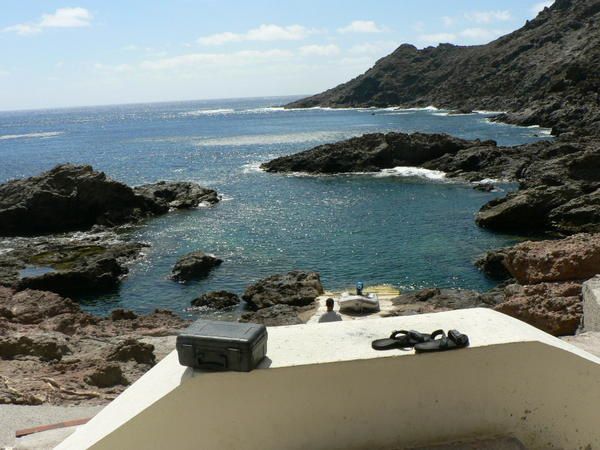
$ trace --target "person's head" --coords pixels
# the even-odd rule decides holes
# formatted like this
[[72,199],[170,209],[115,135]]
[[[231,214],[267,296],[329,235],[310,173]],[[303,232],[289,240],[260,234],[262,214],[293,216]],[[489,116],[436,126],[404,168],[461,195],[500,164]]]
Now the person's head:
[[328,312],[333,311],[334,305],[334,300],[331,298],[327,298],[326,303],[327,310]]

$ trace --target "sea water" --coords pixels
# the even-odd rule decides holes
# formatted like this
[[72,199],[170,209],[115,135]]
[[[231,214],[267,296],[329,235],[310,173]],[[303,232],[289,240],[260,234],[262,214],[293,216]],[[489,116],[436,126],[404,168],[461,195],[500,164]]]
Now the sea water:
[[[473,216],[483,204],[515,187],[504,183],[498,192],[487,193],[474,190],[470,184],[446,179],[443,173],[412,168],[395,168],[375,174],[319,176],[268,174],[259,170],[260,163],[321,144],[373,132],[444,132],[463,138],[495,139],[500,145],[515,145],[550,138],[548,130],[490,123],[490,114],[450,115],[435,108],[415,109],[339,109],[317,108],[287,111],[280,106],[296,98],[262,98],[254,99],[202,101],[10,112],[0,112],[0,182],[37,174],[63,162],[89,164],[116,179],[131,185],[167,180],[193,181],[218,190],[223,200],[214,207],[179,211],[144,222],[130,231],[132,238],[150,244],[143,257],[131,265],[129,275],[116,292],[80,299],[84,308],[98,314],[119,307],[145,313],[159,307],[182,312],[200,293],[222,289],[241,294],[246,286],[261,278],[295,269],[318,270],[327,289],[335,290],[353,286],[358,279],[368,285],[389,284],[404,291],[435,286],[485,290],[495,284],[473,266],[474,258],[488,250],[517,242],[521,237],[490,232],[476,227]],[[225,261],[205,278],[183,285],[167,278],[178,257],[196,249],[216,254]]]

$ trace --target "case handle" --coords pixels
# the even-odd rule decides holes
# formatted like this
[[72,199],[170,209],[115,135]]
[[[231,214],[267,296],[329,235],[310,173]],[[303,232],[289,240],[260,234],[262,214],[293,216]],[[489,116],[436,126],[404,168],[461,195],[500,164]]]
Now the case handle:
[[203,368],[210,370],[222,370],[227,369],[228,365],[227,358],[225,355],[218,355],[221,361],[215,361],[203,360],[205,354],[201,353],[197,356],[198,367]]

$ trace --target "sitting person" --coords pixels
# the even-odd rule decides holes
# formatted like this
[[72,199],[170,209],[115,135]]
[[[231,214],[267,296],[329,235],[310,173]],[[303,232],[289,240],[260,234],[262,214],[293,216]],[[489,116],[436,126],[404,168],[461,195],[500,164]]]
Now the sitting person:
[[319,319],[319,323],[339,321],[343,320],[342,319],[341,315],[336,312],[333,310],[334,306],[334,301],[332,298],[328,298],[326,301],[327,312],[320,317]]

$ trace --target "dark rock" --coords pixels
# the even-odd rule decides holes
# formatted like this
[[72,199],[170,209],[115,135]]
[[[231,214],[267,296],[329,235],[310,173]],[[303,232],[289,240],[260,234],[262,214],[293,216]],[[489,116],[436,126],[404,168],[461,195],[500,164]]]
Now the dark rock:
[[129,381],[124,376],[120,366],[113,364],[105,364],[92,370],[84,379],[85,382],[90,385],[102,388],[112,387],[118,385],[128,385]]
[[156,358],[154,354],[154,346],[150,344],[144,343],[132,338],[130,338],[120,343],[106,355],[106,361],[119,361],[124,362],[132,360],[136,361],[137,363],[144,364],[154,365],[156,361]]
[[137,220],[147,208],[146,200],[135,195],[132,189],[123,184],[110,179],[102,172],[95,172],[91,166],[78,166],[64,163],[38,176],[20,180],[11,181],[0,186],[0,235],[26,235],[85,229],[97,224],[108,225],[115,225]]
[[537,124],[552,128],[554,133],[565,133],[573,130],[597,134],[600,112],[600,31],[597,25],[599,10],[597,0],[579,0],[566,2],[556,2],[518,30],[484,45],[472,46],[459,46],[448,44],[420,49],[404,43],[389,55],[378,60],[374,66],[362,75],[325,92],[291,103],[289,108],[321,106],[337,107],[406,106],[423,106],[434,105],[448,109],[509,111],[501,116],[501,120],[526,126]]
[[159,181],[161,182],[134,187],[134,191],[137,195],[148,199],[152,203],[156,205],[155,213],[164,213],[171,209],[183,209],[194,208],[203,204],[212,205],[218,202],[219,199],[216,191],[202,187],[193,182],[173,182]]
[[8,336],[0,337],[0,358],[10,360],[16,357],[30,356],[37,357],[45,361],[60,360],[66,354],[70,352],[65,340],[61,335],[54,333],[28,333],[27,335],[15,334]]
[[251,309],[256,310],[276,305],[303,306],[312,304],[316,298],[324,293],[319,274],[315,272],[293,271],[286,274],[274,275],[259,281],[246,289],[242,297]]
[[197,251],[185,255],[178,260],[172,271],[172,279],[179,281],[186,281],[207,275],[210,270],[222,263],[222,260],[210,254],[206,254],[201,251]]
[[188,208],[198,206],[202,201],[212,205],[218,201],[216,192],[188,182],[161,182],[132,189],[124,184],[110,179],[102,172],[94,171],[92,167],[63,164],[37,176],[19,180],[10,181],[0,186],[0,235],[9,236],[35,235],[76,230],[90,229],[94,225],[112,226],[135,222],[145,217],[165,213],[171,208]]
[[125,320],[132,320],[138,318],[138,317],[134,312],[130,310],[120,309],[116,309],[110,312],[110,319],[114,321]]
[[494,279],[501,280],[509,278],[511,276],[504,263],[505,258],[506,256],[502,249],[487,252],[475,261],[475,265],[487,275]]
[[216,309],[226,309],[238,305],[240,301],[239,297],[235,294],[225,291],[215,291],[202,294],[202,295],[191,302],[192,306],[197,307],[204,307]]
[[305,323],[300,316],[302,308],[292,306],[284,304],[278,304],[276,305],[260,309],[256,311],[243,313],[239,321],[242,322],[258,323],[267,326],[295,325]]
[[[278,158],[262,165],[267,172],[285,172],[336,173],[374,171],[399,166],[417,166],[448,154],[455,154],[460,150],[470,147],[483,145],[481,141],[468,141],[441,134],[433,134],[429,135],[420,133],[408,134],[391,132],[386,134],[379,133],[369,134],[331,144],[325,144],[297,154]],[[495,142],[489,141],[484,144],[494,146]]]
[[473,189],[484,192],[491,192],[495,190],[495,186],[493,184],[489,183],[478,183],[473,186]]

